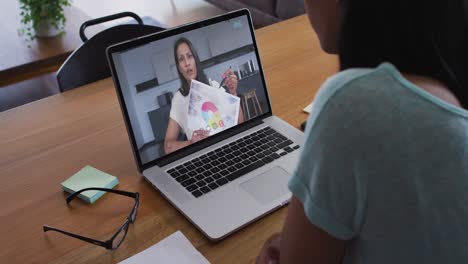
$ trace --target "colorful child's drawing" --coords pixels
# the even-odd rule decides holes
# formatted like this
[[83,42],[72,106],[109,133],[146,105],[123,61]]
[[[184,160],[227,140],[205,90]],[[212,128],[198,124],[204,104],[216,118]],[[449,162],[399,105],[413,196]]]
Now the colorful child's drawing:
[[222,119],[221,120],[221,115],[217,108],[213,102],[208,101],[203,103],[201,107],[202,111],[202,116],[204,120],[208,125],[210,128],[216,130],[219,126],[220,128],[224,127],[224,123]]
[[210,135],[212,135],[231,127],[237,124],[240,105],[240,98],[227,93],[222,89],[217,89],[199,82],[197,81],[192,81],[190,90],[188,114],[188,127],[194,131],[201,129],[208,130]]

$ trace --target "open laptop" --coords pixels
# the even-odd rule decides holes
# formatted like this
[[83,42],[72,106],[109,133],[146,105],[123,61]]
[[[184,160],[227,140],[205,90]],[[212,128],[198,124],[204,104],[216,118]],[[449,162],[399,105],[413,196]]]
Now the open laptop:
[[[115,85],[137,166],[142,175],[201,231],[211,240],[219,240],[259,218],[288,203],[291,196],[286,185],[297,163],[304,134],[279,118],[273,115],[249,12],[245,9],[135,39],[109,47],[107,53]],[[189,40],[199,61],[198,66],[212,87],[203,87],[206,97],[194,95],[193,82],[188,94],[184,96],[181,91],[184,73],[193,73],[194,69],[186,71],[185,59],[195,55],[185,50],[186,54],[174,49],[175,43],[182,38]],[[222,101],[210,101],[211,93],[227,98],[236,106],[237,119],[232,123],[232,115],[220,112],[227,105],[222,105]],[[193,132],[187,125],[188,119],[206,123],[201,125],[204,138],[196,142]],[[231,90],[236,84],[218,86],[223,83],[223,74],[228,70],[237,77],[237,89]],[[232,124],[221,129],[223,119],[227,124],[229,117]]]

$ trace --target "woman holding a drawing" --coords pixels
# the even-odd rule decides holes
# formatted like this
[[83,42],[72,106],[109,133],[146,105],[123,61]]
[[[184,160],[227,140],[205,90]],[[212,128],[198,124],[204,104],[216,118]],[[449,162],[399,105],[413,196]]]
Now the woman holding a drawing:
[[[187,127],[187,114],[189,102],[189,92],[192,79],[209,85],[208,79],[203,71],[198,55],[191,42],[185,38],[181,38],[174,44],[174,58],[176,62],[178,72],[181,83],[181,88],[175,94],[172,100],[169,122],[166,132],[164,146],[165,153],[167,154],[201,140],[209,136],[209,130],[202,129],[196,130],[192,130]],[[238,81],[236,76],[231,69],[227,69],[222,76],[224,85],[232,95],[237,96],[237,91]],[[185,133],[187,140],[181,141],[177,138],[181,130]],[[240,108],[239,113],[238,124],[244,121],[242,110]]]

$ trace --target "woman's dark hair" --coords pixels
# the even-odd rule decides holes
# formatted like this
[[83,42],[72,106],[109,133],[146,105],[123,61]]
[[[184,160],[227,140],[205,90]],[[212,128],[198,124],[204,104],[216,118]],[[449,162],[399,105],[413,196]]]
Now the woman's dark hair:
[[341,31],[339,38],[339,53],[341,70],[358,67],[373,68],[384,62],[389,62],[395,65],[401,72],[432,77],[446,84],[464,107],[468,108],[468,19],[467,14],[468,4],[466,0],[343,0],[343,17]]
[[184,38],[180,38],[175,42],[174,47],[174,58],[176,63],[176,67],[178,72],[179,78],[181,82],[181,87],[179,90],[183,96],[187,96],[189,93],[190,87],[190,83],[186,81],[186,80],[180,71],[178,65],[177,48],[183,43],[187,44],[192,53],[193,57],[194,57],[195,63],[197,70],[197,75],[196,80],[206,84],[209,84],[208,80],[204,72],[203,72],[199,57],[191,42],[188,39]]

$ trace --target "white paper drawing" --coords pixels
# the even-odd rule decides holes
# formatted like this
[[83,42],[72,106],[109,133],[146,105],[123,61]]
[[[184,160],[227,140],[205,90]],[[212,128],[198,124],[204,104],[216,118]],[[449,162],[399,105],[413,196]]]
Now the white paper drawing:
[[210,136],[237,125],[240,105],[240,98],[225,92],[224,89],[217,89],[210,86],[194,80],[192,80],[190,89],[188,115],[188,127],[193,130],[208,130]]

